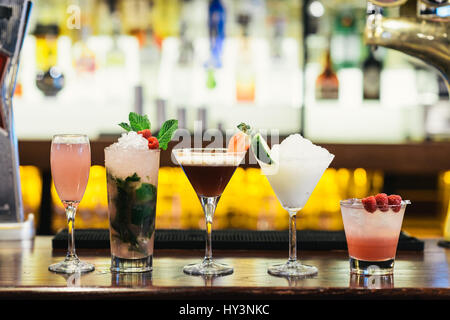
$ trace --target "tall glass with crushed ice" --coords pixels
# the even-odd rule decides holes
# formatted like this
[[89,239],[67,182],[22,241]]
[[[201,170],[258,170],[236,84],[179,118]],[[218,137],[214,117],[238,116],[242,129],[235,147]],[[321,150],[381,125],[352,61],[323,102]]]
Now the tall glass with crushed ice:
[[148,140],[132,131],[125,134],[115,143],[105,148],[105,165],[107,173],[107,186],[110,226],[111,272],[146,272],[152,270],[155,226],[158,173],[160,162],[160,149],[148,149]]

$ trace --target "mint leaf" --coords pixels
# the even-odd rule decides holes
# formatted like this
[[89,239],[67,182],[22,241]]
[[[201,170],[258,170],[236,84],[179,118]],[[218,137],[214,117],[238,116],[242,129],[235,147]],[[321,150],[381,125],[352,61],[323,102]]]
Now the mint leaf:
[[131,126],[126,123],[122,122],[122,123],[117,124],[128,132],[133,130],[132,129]]
[[138,173],[134,173],[132,176],[128,176],[125,180],[127,182],[136,182],[140,181],[140,177],[136,174]]
[[154,203],[150,202],[151,203],[140,204],[136,204],[132,207],[131,212],[131,224],[136,225],[140,226],[145,222],[146,218],[150,217],[155,215],[155,207]]
[[133,112],[129,112],[129,119],[130,125],[133,131],[139,131],[147,129],[151,129],[151,127],[150,122],[147,115],[143,116]]
[[140,187],[136,190],[136,197],[138,201],[146,202],[147,201],[152,201],[156,199],[156,188],[154,185],[147,183],[142,183]]
[[239,130],[246,134],[249,134],[251,131],[251,127],[248,125],[244,123],[240,123],[237,127]]
[[157,136],[157,138],[159,142],[159,147],[164,150],[166,150],[168,146],[168,144],[172,139],[176,130],[177,130],[178,126],[178,120],[172,119],[165,122],[164,122]]

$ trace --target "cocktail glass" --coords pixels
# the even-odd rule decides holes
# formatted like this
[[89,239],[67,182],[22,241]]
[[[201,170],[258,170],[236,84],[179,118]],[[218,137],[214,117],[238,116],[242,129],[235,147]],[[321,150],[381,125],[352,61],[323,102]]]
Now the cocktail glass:
[[315,266],[305,265],[297,260],[296,219],[296,215],[305,205],[324,172],[327,169],[334,157],[332,154],[327,153],[325,156],[309,158],[306,154],[303,158],[285,158],[281,157],[274,163],[269,165],[258,160],[263,173],[267,178],[283,208],[289,212],[289,258],[286,263],[273,265],[268,268],[268,273],[275,276],[292,277],[299,277],[312,276],[317,274],[318,270]]
[[105,164],[107,175],[107,185],[110,231],[111,263],[111,272],[147,272],[152,270],[156,209],[158,174],[160,162],[160,149],[128,150],[113,145],[105,148]]
[[219,200],[225,188],[236,169],[244,157],[246,152],[228,152],[227,149],[219,148],[192,148],[190,149],[174,149],[173,153],[177,161],[181,166],[192,186],[199,198],[205,215],[206,229],[206,242],[205,257],[201,263],[186,265],[183,269],[184,272],[191,275],[199,275],[214,276],[231,274],[234,270],[230,266],[213,261],[212,254],[212,225],[214,213]]
[[411,203],[409,200],[402,201],[401,205],[389,205],[389,209],[383,212],[379,209],[372,213],[366,211],[360,199],[348,199],[340,202],[350,261],[350,269],[352,273],[364,275],[387,275],[393,273],[396,251],[406,205]]
[[57,193],[65,208],[68,224],[68,251],[64,261],[49,266],[50,271],[68,274],[93,271],[96,268],[92,264],[80,261],[75,251],[74,230],[75,217],[77,208],[83,196],[88,182],[91,160],[90,146],[88,137],[84,135],[55,135],[52,140],[50,157],[52,176]]

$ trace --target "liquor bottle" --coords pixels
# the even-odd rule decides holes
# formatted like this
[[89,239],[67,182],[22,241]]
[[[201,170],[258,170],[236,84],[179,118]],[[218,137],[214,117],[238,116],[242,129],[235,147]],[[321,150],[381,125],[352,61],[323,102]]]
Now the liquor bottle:
[[382,63],[375,58],[372,50],[369,50],[368,56],[363,63],[363,95],[364,99],[374,99],[378,100],[380,97],[380,76],[382,67]]
[[179,34],[180,40],[179,49],[178,64],[181,66],[188,66],[192,64],[194,56],[194,48],[192,38],[192,22],[192,12],[197,8],[195,8],[192,0],[184,0],[183,5],[181,11],[181,18]]
[[83,26],[80,30],[79,40],[73,44],[73,57],[74,65],[75,69],[78,74],[87,73],[94,73],[96,69],[96,56],[94,52],[88,45],[88,39],[90,35],[90,28],[87,26]]
[[236,98],[238,102],[253,102],[255,99],[255,71],[252,62],[252,55],[249,38],[249,25],[252,18],[249,13],[239,13],[237,20],[238,24],[241,25],[241,38],[236,69],[237,78],[236,79]]
[[152,22],[155,41],[160,48],[161,48],[163,41],[166,37],[174,36],[178,36],[179,27],[178,20],[179,22],[180,5],[178,0],[153,0],[153,6],[151,10],[151,18]]
[[64,85],[64,76],[58,68],[57,66],[58,58],[58,37],[60,31],[58,25],[54,24],[45,25],[43,24],[37,24],[34,33],[36,40],[36,66],[38,70],[36,78],[36,87],[43,92],[45,96],[56,96],[63,87]]
[[220,0],[212,0],[209,5],[208,12],[208,23],[210,46],[210,60],[208,64],[210,68],[222,68],[222,61],[223,45],[225,38],[225,31],[226,15],[224,6]]
[[282,56],[282,42],[288,27],[288,13],[290,8],[290,4],[282,3],[272,0],[267,1],[267,20],[269,28],[270,36],[270,47],[271,57],[274,59],[280,59]]
[[354,68],[360,65],[361,53],[362,45],[361,36],[358,32],[357,22],[354,11],[350,10],[343,10],[336,15],[334,23],[334,29],[331,41],[331,56],[338,71],[342,68]]
[[[148,1],[144,0],[127,0],[121,2],[121,22],[123,26],[123,30],[128,34],[135,36],[138,40],[140,48],[144,47],[146,43],[147,39],[146,31],[149,27],[150,23],[150,5]],[[112,12],[116,11],[114,8],[110,10]]]
[[336,74],[333,69],[331,58],[330,50],[327,50],[325,57],[325,66],[323,71],[318,77],[316,81],[316,91],[315,89],[316,96],[316,100],[327,99],[338,99],[339,87],[339,82]]
[[120,67],[125,65],[125,54],[119,46],[119,37],[121,33],[121,22],[118,11],[114,10],[111,14],[112,24],[112,36],[111,34],[112,41],[112,45],[106,54],[106,67]]

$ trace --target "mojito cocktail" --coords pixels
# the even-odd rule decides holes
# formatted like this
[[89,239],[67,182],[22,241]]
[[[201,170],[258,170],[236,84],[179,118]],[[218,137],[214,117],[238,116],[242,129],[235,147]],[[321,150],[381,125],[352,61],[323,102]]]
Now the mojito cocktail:
[[123,123],[119,125],[128,132],[123,134],[117,142],[105,148],[105,164],[107,176],[108,205],[109,211],[111,259],[111,270],[115,272],[146,272],[152,270],[158,181],[158,176],[160,161],[160,149],[165,150],[177,127],[177,120],[169,120],[163,124],[157,136],[152,136],[150,129],[150,122],[146,116],[130,113],[129,118],[130,123]]

